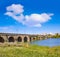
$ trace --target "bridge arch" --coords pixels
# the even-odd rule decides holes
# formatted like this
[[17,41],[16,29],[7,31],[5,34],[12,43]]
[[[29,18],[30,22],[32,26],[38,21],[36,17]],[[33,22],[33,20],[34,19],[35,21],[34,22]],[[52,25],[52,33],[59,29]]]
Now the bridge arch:
[[25,35],[24,40],[25,43],[26,41],[27,43],[28,39]]
[[4,41],[3,37],[0,37],[0,43],[4,43]]
[[30,36],[30,41],[31,43],[32,39]]
[[9,37],[8,41],[10,42],[14,42],[14,37]]
[[35,37],[32,39],[35,40]]
[[19,36],[17,39],[18,42],[22,42],[22,37]]

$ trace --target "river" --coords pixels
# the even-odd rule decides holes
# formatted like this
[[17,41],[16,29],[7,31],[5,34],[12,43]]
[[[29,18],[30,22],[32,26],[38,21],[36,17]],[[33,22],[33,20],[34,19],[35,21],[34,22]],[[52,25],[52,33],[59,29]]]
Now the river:
[[31,42],[31,44],[43,46],[47,46],[51,47],[56,46],[60,46],[60,38],[55,39],[57,38],[49,38],[51,39],[39,40],[38,40]]

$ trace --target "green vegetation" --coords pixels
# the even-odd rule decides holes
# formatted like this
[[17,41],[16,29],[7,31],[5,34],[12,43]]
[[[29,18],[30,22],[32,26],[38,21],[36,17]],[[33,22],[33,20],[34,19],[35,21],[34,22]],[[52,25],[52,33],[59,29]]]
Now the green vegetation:
[[0,57],[60,57],[60,46],[54,47],[46,47],[34,45],[29,45],[31,46],[19,47],[14,46],[6,47],[0,47]]
[[60,38],[60,34],[58,33],[53,34],[55,35],[49,34],[45,35],[44,39],[45,37],[50,38]]
[[44,40],[46,38],[60,38],[60,34],[58,33],[53,34],[55,35],[51,34],[41,35],[38,35],[34,36],[38,39],[37,40],[40,40],[38,38],[41,36],[42,36],[42,40]]
[[52,35],[52,38],[60,38],[60,34],[56,33],[53,37]]

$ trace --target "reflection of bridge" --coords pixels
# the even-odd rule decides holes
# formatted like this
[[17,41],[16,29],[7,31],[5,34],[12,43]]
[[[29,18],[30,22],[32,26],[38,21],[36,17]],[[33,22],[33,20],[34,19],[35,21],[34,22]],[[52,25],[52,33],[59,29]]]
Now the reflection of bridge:
[[0,43],[9,42],[30,42],[36,40],[40,40],[45,38],[41,35],[38,37],[35,35],[23,34],[19,34],[7,33],[0,33]]

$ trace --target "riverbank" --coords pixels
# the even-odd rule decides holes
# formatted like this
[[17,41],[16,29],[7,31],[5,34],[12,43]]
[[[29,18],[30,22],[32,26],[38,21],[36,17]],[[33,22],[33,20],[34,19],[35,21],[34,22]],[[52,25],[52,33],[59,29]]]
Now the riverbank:
[[39,46],[35,45],[29,45],[28,47],[24,46],[26,47],[18,47],[14,46],[6,47],[0,47],[0,57],[60,57],[60,46],[52,47]]

